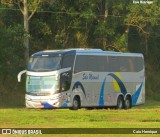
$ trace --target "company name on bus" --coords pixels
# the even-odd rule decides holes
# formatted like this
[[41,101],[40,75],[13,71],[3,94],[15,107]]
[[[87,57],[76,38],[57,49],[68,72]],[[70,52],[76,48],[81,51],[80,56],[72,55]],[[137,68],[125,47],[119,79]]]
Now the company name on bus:
[[98,74],[96,75],[90,73],[88,74],[84,73],[82,77],[83,80],[98,80],[99,79],[99,75]]

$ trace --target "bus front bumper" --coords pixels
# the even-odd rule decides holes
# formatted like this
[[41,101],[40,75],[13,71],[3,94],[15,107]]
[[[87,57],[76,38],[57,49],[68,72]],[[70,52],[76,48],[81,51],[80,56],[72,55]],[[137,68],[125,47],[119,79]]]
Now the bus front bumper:
[[53,102],[49,101],[41,101],[39,102],[26,100],[26,108],[44,108],[49,109],[58,108],[59,106],[59,102],[55,100],[54,102],[52,101]]

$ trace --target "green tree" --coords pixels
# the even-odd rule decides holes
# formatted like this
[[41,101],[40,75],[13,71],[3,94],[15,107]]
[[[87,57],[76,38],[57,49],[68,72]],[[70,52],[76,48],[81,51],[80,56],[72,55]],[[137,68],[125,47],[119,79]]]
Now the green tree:
[[[26,48],[25,53],[26,64],[28,63],[29,57],[29,33],[30,35],[29,30],[29,22],[32,17],[35,13],[37,9],[39,4],[40,4],[41,0],[18,0],[17,3],[19,7],[19,8],[21,11],[23,15],[24,21],[24,28],[25,32],[24,39],[24,47]],[[29,11],[31,12],[29,16]]]
[[158,4],[158,0],[154,0],[154,3],[152,4],[131,4],[127,7],[128,11],[128,12],[124,21],[125,23],[128,27],[132,27],[136,28],[139,32],[141,36],[141,38],[143,38],[145,42],[145,50],[146,56],[148,53],[148,42],[149,38],[151,35],[153,31],[153,28],[159,24],[160,8],[160,6]]

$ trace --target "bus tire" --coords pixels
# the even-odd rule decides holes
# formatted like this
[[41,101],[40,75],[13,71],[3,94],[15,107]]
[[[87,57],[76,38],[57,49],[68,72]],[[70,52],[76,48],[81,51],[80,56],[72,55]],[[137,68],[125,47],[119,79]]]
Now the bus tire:
[[126,109],[130,109],[132,107],[131,98],[128,96],[127,96],[124,103],[124,108]]
[[77,96],[75,97],[74,97],[73,101],[73,105],[71,109],[72,110],[78,110],[80,107],[80,100]]
[[117,104],[116,109],[123,109],[124,107],[124,100],[122,96],[119,96],[117,100]]

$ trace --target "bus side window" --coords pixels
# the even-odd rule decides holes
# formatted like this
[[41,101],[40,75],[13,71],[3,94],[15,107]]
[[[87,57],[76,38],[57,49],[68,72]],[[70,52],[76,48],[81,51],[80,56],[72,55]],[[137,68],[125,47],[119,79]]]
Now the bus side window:
[[69,90],[71,85],[72,75],[72,71],[66,71],[68,72],[64,72],[60,74],[60,87],[62,92],[65,91]]
[[77,73],[83,71],[88,71],[88,63],[87,59],[88,61],[88,56],[86,55],[77,55],[75,63],[74,73]]
[[[72,70],[68,71],[68,72],[61,73],[60,78],[60,82],[61,84],[60,85],[62,93],[64,91],[66,91],[70,89],[70,88],[72,76]],[[67,68],[71,67],[71,69],[73,69],[73,67],[75,56],[74,54],[68,54],[70,55],[65,55],[63,58],[62,64],[62,68]]]
[[128,59],[128,61],[130,68],[130,72],[135,72],[134,59],[135,58],[131,57]]
[[97,71],[97,66],[98,68],[97,62],[95,58],[95,56],[90,56],[88,59],[88,70],[90,71],[94,71],[92,72]]
[[119,62],[120,72],[129,72],[129,67],[128,60],[128,56],[127,58],[125,57],[119,57]]
[[66,91],[70,89],[70,85],[71,85],[70,81],[62,81],[62,91]]
[[96,66],[96,71],[99,72],[108,72],[108,67],[109,67],[108,63],[108,59],[107,56],[95,56],[95,66],[96,64],[95,68]]
[[142,57],[135,57],[134,59],[135,71],[137,72],[141,71],[144,67],[144,62]]
[[138,72],[142,70],[143,68],[143,59],[140,57],[119,57],[120,71],[123,72]]
[[109,72],[119,72],[120,70],[120,65],[119,67],[120,63],[118,60],[119,57],[115,56],[108,56],[109,62]]
[[66,55],[63,57],[63,61],[62,68],[66,68],[70,67],[73,68],[74,60],[75,56],[73,55]]

